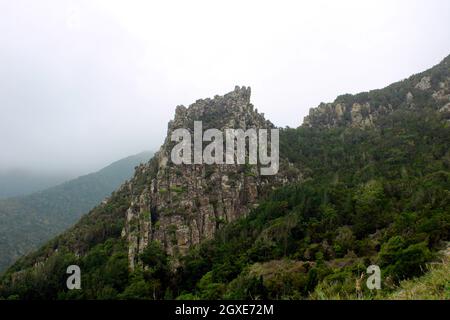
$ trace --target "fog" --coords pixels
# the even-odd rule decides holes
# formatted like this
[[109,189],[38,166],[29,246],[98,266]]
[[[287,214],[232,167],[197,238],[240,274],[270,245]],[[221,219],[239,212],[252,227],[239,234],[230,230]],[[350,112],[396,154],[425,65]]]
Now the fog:
[[198,99],[226,93],[238,85],[252,86],[252,103],[276,125],[297,127],[310,108],[322,102],[333,101],[337,95],[380,88],[437,64],[450,52],[450,2],[445,0],[399,1],[197,1],[51,1],[0,1],[0,171],[23,169],[42,172],[67,172],[81,174],[96,170],[116,160],[144,150],[156,150],[166,136],[167,124],[178,104],[189,105]]

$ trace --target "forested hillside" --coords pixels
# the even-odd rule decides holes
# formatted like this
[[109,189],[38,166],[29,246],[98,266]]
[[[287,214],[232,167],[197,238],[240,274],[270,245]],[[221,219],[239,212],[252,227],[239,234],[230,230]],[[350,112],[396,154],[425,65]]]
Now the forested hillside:
[[86,213],[134,174],[134,167],[149,160],[152,154],[148,152],[144,152],[137,155],[131,156],[116,162],[95,173],[89,174],[40,192],[25,196],[0,200],[0,272],[13,263],[18,257],[31,251],[78,221],[82,214]]
[[[355,282],[371,263],[380,266],[382,274],[382,290],[373,292],[362,286],[362,298],[394,298],[402,281],[423,275],[431,262],[442,261],[442,251],[448,247],[450,226],[450,151],[449,92],[450,74],[449,58],[424,73],[377,91],[354,96],[346,95],[334,102],[312,110],[304,125],[280,130],[280,157],[288,160],[293,172],[301,172],[301,179],[277,188],[268,196],[260,197],[257,205],[246,215],[236,220],[221,224],[214,236],[190,247],[185,254],[175,260],[161,241],[150,241],[140,253],[133,268],[129,264],[130,239],[124,236],[130,209],[137,205],[131,200],[147,192],[147,187],[153,184],[158,167],[156,157],[138,170],[132,180],[117,190],[109,201],[96,207],[73,227],[32,254],[22,258],[7,271],[0,281],[0,296],[6,299],[300,299],[344,298],[356,299]],[[66,290],[66,267],[71,264],[78,264],[82,271],[82,290]],[[448,274],[437,287],[436,297],[448,296]],[[148,214],[142,213],[147,222],[158,228],[158,217],[149,209]]]
[[12,197],[27,195],[39,191],[44,190],[62,183],[66,181],[71,180],[74,176],[62,174],[55,174],[43,173],[29,172],[26,170],[13,170],[0,172],[0,200]]

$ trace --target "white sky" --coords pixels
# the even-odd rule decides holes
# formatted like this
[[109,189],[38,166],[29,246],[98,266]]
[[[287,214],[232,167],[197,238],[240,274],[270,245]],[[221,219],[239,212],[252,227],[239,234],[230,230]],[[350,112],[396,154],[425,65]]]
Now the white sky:
[[229,92],[237,85],[252,86],[252,103],[276,125],[297,127],[310,108],[344,93],[354,93],[382,87],[437,64],[450,53],[450,0],[285,1],[114,1],[110,0],[72,1],[62,0],[48,1],[0,0],[0,170],[20,168],[49,171],[66,170],[82,173],[97,169],[115,160],[145,150],[157,150],[165,135],[177,104],[188,105],[199,99]]

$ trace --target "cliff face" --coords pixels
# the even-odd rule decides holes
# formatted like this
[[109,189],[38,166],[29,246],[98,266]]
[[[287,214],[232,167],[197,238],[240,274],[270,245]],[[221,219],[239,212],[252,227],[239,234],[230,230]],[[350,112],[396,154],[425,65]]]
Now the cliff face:
[[[223,96],[217,96],[212,99],[198,100],[187,108],[183,106],[177,106],[174,120],[169,122],[166,140],[151,162],[138,168],[134,179],[127,184],[132,194],[131,204],[126,213],[126,222],[121,235],[127,240],[129,261],[132,270],[139,262],[139,256],[151,241],[160,241],[167,251],[175,260],[186,252],[190,246],[211,238],[222,225],[246,215],[249,211],[266,192],[278,185],[289,182],[282,169],[288,165],[282,159],[280,172],[274,176],[261,176],[258,165],[201,164],[181,165],[174,164],[171,160],[171,151],[175,143],[171,141],[171,134],[175,129],[186,128],[192,133],[195,121],[202,121],[203,129],[215,128],[221,130],[236,128],[246,130],[250,128],[261,129],[275,128],[263,115],[258,113],[250,102],[250,88],[236,86],[235,90]],[[140,188],[136,188],[138,180],[145,180]],[[297,179],[299,175],[290,175],[290,179]]]
[[[275,176],[261,176],[259,166],[239,165],[176,165],[170,161],[171,151],[175,143],[171,141],[171,135],[174,130],[184,128],[194,131],[194,121],[202,121],[204,131],[213,127],[222,131],[228,128],[255,129],[269,129],[275,127],[258,112],[250,102],[251,93],[250,88],[236,86],[235,90],[223,96],[216,96],[212,99],[198,100],[187,108],[183,106],[178,106],[173,120],[169,122],[167,137],[162,147],[151,162],[138,168],[135,177],[127,186],[132,194],[130,206],[126,212],[126,222],[121,234],[128,244],[129,263],[132,269],[139,263],[139,256],[151,241],[160,241],[175,260],[186,253],[189,248],[205,239],[210,239],[222,225],[246,215],[250,210],[269,190],[292,180],[299,180],[302,175],[286,162],[280,159],[280,172]],[[344,95],[339,97],[332,103],[323,103],[311,111],[304,121],[304,126],[331,128],[341,126],[368,128],[376,126],[377,119],[399,109],[409,109],[426,108],[443,114],[445,118],[450,119],[450,57],[446,57],[441,63],[426,71],[382,89],[353,95]]]
[[388,114],[397,109],[404,108],[431,108],[443,114],[450,120],[450,55],[436,66],[422,73],[412,76],[407,79],[393,84],[383,89],[375,90],[354,95],[349,94],[340,96],[332,103],[322,103],[316,108],[310,109],[309,115],[304,118],[303,125],[311,127],[324,127],[328,128],[340,126],[363,127],[373,127],[379,117]]
[[[173,289],[174,296],[183,295],[186,289],[199,297],[210,297],[210,286],[198,286],[203,282],[212,284],[214,273],[219,269],[220,298],[246,299],[255,282],[246,276],[277,275],[281,269],[293,282],[308,283],[309,275],[297,276],[313,265],[300,263],[285,263],[288,259],[316,262],[327,268],[346,259],[349,272],[363,260],[380,259],[381,248],[400,235],[405,238],[396,256],[422,251],[418,255],[431,256],[426,251],[432,242],[436,249],[442,240],[448,241],[447,221],[449,180],[448,123],[442,122],[450,119],[450,57],[432,69],[380,90],[338,97],[334,103],[322,105],[305,119],[304,128],[281,130],[280,170],[276,176],[262,176],[259,165],[177,165],[171,162],[171,152],[175,143],[170,140],[175,129],[187,128],[192,133],[195,121],[203,121],[203,130],[214,128],[223,131],[228,128],[270,128],[274,127],[250,104],[250,89],[237,87],[233,92],[211,99],[199,100],[187,108],[182,106],[177,107],[174,119],[169,123],[167,138],[157,154],[147,163],[137,167],[134,177],[81,219],[77,224],[36,251],[19,259],[0,279],[0,297],[18,297],[26,299],[109,299],[162,298]],[[82,290],[68,291],[66,285],[66,267],[74,264],[79,265],[83,275]],[[221,235],[193,252],[187,252],[192,246],[212,237],[226,223],[247,215],[258,203],[262,204],[251,216],[235,225],[231,224]],[[283,283],[273,285],[272,298],[307,298],[310,291],[301,289],[301,284],[291,293],[280,292]],[[305,173],[305,182],[280,190],[266,202],[265,196],[271,189],[303,179],[301,172]],[[149,246],[153,240],[160,242],[173,259],[169,263],[160,246]],[[345,126],[367,128],[367,132],[349,129]],[[394,270],[398,264],[386,264],[386,269]],[[341,125],[340,130],[321,130]],[[143,263],[140,259],[141,252],[146,252]],[[290,159],[296,165],[291,165],[283,156]],[[281,259],[269,264],[268,259]],[[178,259],[186,253],[186,259]]]

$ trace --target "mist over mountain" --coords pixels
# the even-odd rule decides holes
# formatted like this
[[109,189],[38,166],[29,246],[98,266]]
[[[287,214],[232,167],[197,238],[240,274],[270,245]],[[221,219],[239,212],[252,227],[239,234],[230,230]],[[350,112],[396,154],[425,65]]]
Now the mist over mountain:
[[11,170],[0,172],[0,199],[24,195],[43,190],[74,178],[74,176],[70,174],[56,173],[53,174],[49,173],[38,173],[22,169],[14,169],[16,170]]
[[[408,278],[431,287],[426,296],[432,299],[448,298],[450,228],[450,55],[434,67],[381,89],[339,96],[333,103],[323,103],[311,109],[303,124],[296,128],[280,128],[280,170],[277,176],[261,177],[257,165],[197,164],[176,166],[169,155],[173,145],[169,135],[177,128],[191,128],[194,121],[203,121],[206,128],[257,128],[274,126],[250,103],[251,88],[239,87],[222,96],[198,100],[187,107],[177,106],[173,120],[169,122],[166,140],[151,160],[138,166],[133,177],[114,191],[109,199],[100,203],[73,226],[32,253],[22,257],[0,278],[0,297],[14,299],[345,299],[388,299],[405,293],[397,291]],[[375,291],[355,287],[355,279],[363,279],[366,268],[375,264],[382,269],[383,287]],[[68,290],[65,279],[67,265],[79,265],[83,276],[83,290]],[[426,273],[431,262],[437,269]]]
[[244,1],[158,1],[16,0],[0,2],[0,40],[0,141],[0,169],[10,168],[83,173],[95,171],[112,161],[143,150],[156,149],[163,141],[167,123],[172,115],[172,106],[191,103],[200,97],[209,97],[229,91],[237,84],[251,85],[253,103],[277,126],[297,126],[311,107],[345,93],[355,93],[377,88],[424,70],[450,52],[450,27],[450,2],[445,0],[311,1]]
[[53,187],[28,195],[0,200],[0,272],[22,255],[29,252],[70,226],[118,187],[133,175],[136,166],[149,160],[153,152],[143,152],[120,160],[96,172],[83,176]]

